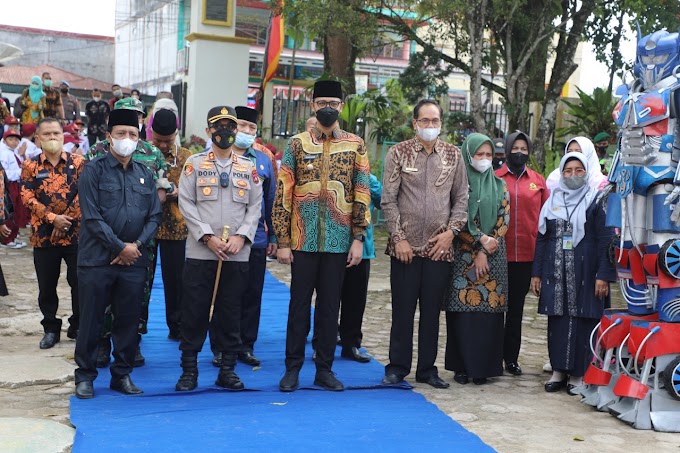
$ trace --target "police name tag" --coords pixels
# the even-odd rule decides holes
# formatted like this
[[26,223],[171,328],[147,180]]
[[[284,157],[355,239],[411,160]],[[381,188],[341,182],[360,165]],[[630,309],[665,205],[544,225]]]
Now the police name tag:
[[573,250],[573,237],[571,234],[567,235],[565,233],[562,238],[562,244],[563,250]]

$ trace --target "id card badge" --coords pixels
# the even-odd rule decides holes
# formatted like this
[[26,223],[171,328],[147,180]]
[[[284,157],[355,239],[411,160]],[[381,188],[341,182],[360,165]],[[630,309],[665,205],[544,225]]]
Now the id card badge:
[[563,250],[573,250],[573,236],[570,234],[568,234],[563,235],[562,240]]

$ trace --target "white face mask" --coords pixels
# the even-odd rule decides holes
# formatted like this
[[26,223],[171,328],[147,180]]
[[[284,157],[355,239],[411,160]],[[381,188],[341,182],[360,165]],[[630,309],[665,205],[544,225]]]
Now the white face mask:
[[422,128],[418,127],[417,132],[421,139],[426,142],[430,142],[435,140],[440,134],[442,128]]
[[492,160],[486,159],[482,159],[480,160],[473,158],[471,160],[471,165],[474,169],[480,173],[484,173],[485,172],[490,168],[492,167]]
[[137,146],[137,141],[134,141],[129,138],[122,139],[118,139],[112,138],[113,150],[119,155],[123,157],[127,157],[133,154]]
[[101,97],[99,96],[93,96],[93,100],[97,102],[99,102],[101,99]]

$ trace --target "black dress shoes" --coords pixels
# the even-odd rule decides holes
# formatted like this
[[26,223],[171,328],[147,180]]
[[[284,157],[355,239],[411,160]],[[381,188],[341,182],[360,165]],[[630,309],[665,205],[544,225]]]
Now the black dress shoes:
[[416,378],[416,381],[420,383],[425,383],[435,388],[442,389],[449,388],[450,384],[441,379],[438,375],[434,374],[425,379]]
[[222,362],[222,353],[220,352],[216,352],[218,353],[214,353],[214,358],[213,356],[212,362],[213,366],[218,367],[220,367]]
[[260,365],[260,361],[256,356],[255,357],[251,351],[245,351],[247,352],[242,352],[238,353],[238,360],[247,365],[255,367]]
[[482,385],[487,384],[488,381],[487,378],[473,378],[473,383],[476,385]]
[[60,341],[60,332],[48,332],[44,334],[44,335],[39,344],[40,349],[47,349],[51,348]]
[[567,383],[567,379],[565,379],[561,381],[553,381],[545,383],[544,387],[546,392],[553,393],[553,392],[557,392],[566,387]]
[[72,327],[74,326],[69,326],[69,327],[67,330],[67,337],[74,340],[77,339],[78,332],[78,328]]
[[145,365],[145,359],[141,353],[141,349],[138,345],[136,352],[135,359],[134,357],[133,367],[140,367]]
[[465,385],[469,383],[469,378],[467,374],[462,372],[457,372],[454,377],[454,381],[462,385]]
[[94,397],[94,393],[93,384],[91,381],[83,381],[76,384],[75,396],[80,399],[90,399]]
[[280,391],[285,392],[293,392],[298,388],[299,384],[299,370],[295,369],[290,369],[292,370],[287,370],[280,382],[279,387]]
[[332,391],[344,391],[344,386],[335,376],[331,371],[317,371],[315,376],[314,385],[320,386],[327,390]]
[[385,385],[393,385],[398,384],[404,381],[404,378],[399,376],[395,374],[389,373],[390,374],[386,374],[382,380],[382,384]]
[[127,395],[132,395],[141,394],[144,392],[134,384],[128,374],[118,379],[112,379],[110,383],[110,389],[114,390]]
[[511,374],[515,376],[523,375],[522,374],[522,370],[518,363],[514,362],[510,362],[512,363],[506,363],[506,371]]
[[567,393],[571,396],[577,396],[581,394],[579,392],[575,390],[577,386],[572,384],[567,384],[566,389]]
[[341,352],[341,356],[361,363],[366,363],[370,361],[370,356],[364,353],[355,347],[351,348],[343,348]]

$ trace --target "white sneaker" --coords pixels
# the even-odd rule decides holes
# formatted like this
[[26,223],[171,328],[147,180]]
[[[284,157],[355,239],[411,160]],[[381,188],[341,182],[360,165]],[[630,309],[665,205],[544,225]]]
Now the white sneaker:
[[25,242],[16,240],[5,245],[9,248],[14,249],[19,249],[25,247],[26,247],[27,244]]

